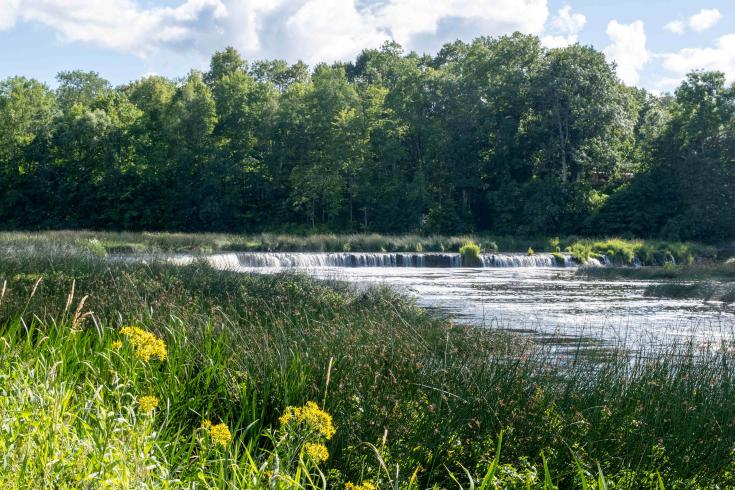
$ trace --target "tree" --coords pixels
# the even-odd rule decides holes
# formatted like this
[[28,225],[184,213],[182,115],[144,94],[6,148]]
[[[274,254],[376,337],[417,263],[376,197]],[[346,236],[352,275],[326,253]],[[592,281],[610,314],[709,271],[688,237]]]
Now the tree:
[[209,71],[204,76],[204,80],[207,85],[213,87],[226,76],[230,76],[239,73],[245,73],[247,69],[247,64],[236,49],[228,46],[225,50],[216,52],[211,58]]
[[589,47],[574,45],[566,48],[553,49],[548,52],[532,81],[533,113],[528,122],[538,143],[537,162],[541,173],[551,172],[557,175],[561,182],[576,181],[588,177],[603,181],[613,175],[621,161],[619,144],[632,130],[631,120],[626,114],[626,106],[614,73],[602,54]]
[[100,77],[97,72],[89,71],[74,70],[61,72],[57,75],[57,80],[59,85],[56,91],[59,104],[64,110],[70,109],[73,105],[78,104],[86,106],[92,106],[96,100],[110,93],[112,89],[110,83],[106,80]]
[[53,94],[48,87],[36,81],[20,77],[15,77],[0,82],[0,223],[6,227],[15,227],[38,222],[47,211],[42,204],[47,192],[47,177],[41,172],[51,135],[53,120],[57,110],[57,104]]
[[295,226],[340,231],[455,233],[477,231],[507,234],[618,234],[718,241],[735,238],[735,162],[735,90],[719,72],[692,72],[673,95],[656,95],[621,83],[601,52],[579,45],[547,51],[536,36],[517,34],[448,43],[435,56],[406,53],[395,41],[361,52],[354,61],[309,66],[277,60],[260,60],[249,65],[233,47],[214,53],[207,73],[193,71],[181,81],[152,75],[116,88],[93,71],[60,72],[56,91],[20,76],[0,82],[0,226],[7,228],[73,227],[210,231],[252,231]]

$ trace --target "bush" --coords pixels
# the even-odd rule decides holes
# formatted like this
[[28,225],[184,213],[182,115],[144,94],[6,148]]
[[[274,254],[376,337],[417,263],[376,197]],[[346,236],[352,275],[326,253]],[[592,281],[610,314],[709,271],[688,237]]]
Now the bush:
[[478,267],[482,266],[482,261],[480,255],[481,249],[476,243],[472,242],[466,242],[459,250],[462,260],[462,265],[466,267]]
[[558,252],[552,252],[551,254],[555,259],[557,265],[560,266],[564,266],[566,262],[564,255],[557,251]]
[[587,243],[577,242],[567,247],[566,246],[566,251],[571,254],[576,261],[581,264],[585,264],[591,257],[593,253],[592,250],[592,246]]

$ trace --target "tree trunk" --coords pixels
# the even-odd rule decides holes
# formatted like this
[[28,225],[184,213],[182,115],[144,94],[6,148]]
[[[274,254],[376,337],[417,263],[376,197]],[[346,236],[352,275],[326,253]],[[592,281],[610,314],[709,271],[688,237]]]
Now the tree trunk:
[[561,111],[558,100],[555,105],[557,120],[558,131],[560,143],[561,163],[561,181],[565,184],[567,180],[568,167],[566,156],[566,141],[561,116]]

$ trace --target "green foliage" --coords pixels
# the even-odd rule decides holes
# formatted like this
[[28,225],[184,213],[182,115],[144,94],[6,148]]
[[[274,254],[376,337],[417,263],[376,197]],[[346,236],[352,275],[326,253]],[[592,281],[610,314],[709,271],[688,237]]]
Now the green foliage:
[[[0,226],[6,229],[81,229],[249,232],[268,230],[325,232],[329,231],[438,234],[491,233],[498,236],[617,235],[719,243],[735,237],[735,195],[735,168],[730,160],[735,147],[733,89],[719,72],[691,73],[672,96],[656,96],[620,84],[603,54],[583,45],[546,50],[537,37],[519,34],[447,44],[435,57],[406,53],[394,43],[363,51],[354,62],[313,67],[271,59],[248,64],[233,47],[214,53],[207,73],[192,72],[180,81],[150,76],[115,89],[95,72],[74,71],[59,73],[57,90],[19,76],[0,81]],[[562,245],[540,242],[517,248],[554,251]],[[612,248],[619,262],[630,260],[629,249]]]
[[[613,350],[593,353],[583,350],[560,357],[542,343],[492,330],[467,328],[435,318],[387,290],[354,292],[338,284],[321,283],[299,275],[252,276],[212,270],[201,262],[182,267],[151,260],[148,264],[108,261],[68,242],[10,242],[4,235],[0,252],[0,297],[0,389],[12,395],[0,398],[4,455],[0,468],[2,487],[92,485],[105,479],[112,486],[199,486],[245,488],[266,484],[280,464],[279,478],[294,477],[305,488],[322,487],[320,469],[332,488],[369,480],[381,488],[444,488],[489,480],[491,488],[576,488],[582,470],[590,489],[599,484],[602,472],[609,488],[651,488],[660,475],[672,487],[691,488],[732,484],[732,448],[735,443],[731,407],[735,400],[732,351],[685,343],[666,350],[656,345],[636,353]],[[284,437],[280,415],[313,399],[332,416],[336,434],[326,441],[311,433]],[[120,327],[137,325],[165,340],[166,360],[140,358]],[[300,437],[313,444],[325,443],[330,458],[317,466],[297,442]],[[139,404],[143,396],[157,396],[159,406],[149,413]],[[222,431],[211,431],[221,423],[226,424],[232,441],[221,446]]]
[[570,253],[575,260],[580,264],[585,264],[593,255],[593,249],[591,244],[582,242],[576,242],[566,247],[566,252]]
[[466,242],[459,250],[460,255],[462,259],[462,265],[466,267],[477,267],[482,265],[482,261],[480,255],[481,251],[480,246],[473,242]]
[[675,279],[683,281],[697,281],[708,280],[731,281],[735,280],[735,264],[731,262],[727,263],[706,262],[701,264],[683,265],[675,265],[670,262],[661,267],[644,267],[634,268],[622,267],[600,268],[588,268],[580,269],[579,273],[592,277],[611,278],[628,278],[650,280],[656,280]]

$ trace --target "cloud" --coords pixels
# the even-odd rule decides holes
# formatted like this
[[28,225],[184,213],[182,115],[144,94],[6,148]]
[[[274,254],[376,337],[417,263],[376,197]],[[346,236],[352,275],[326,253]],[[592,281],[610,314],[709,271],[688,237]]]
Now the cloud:
[[708,29],[716,24],[721,17],[719,10],[715,9],[702,9],[696,14],[690,17],[688,23],[690,28],[696,32],[700,32]]
[[[176,7],[151,7],[139,0],[1,0],[0,29],[9,29],[18,21],[44,24],[54,30],[62,42],[81,42],[146,58],[167,52],[205,54],[231,44],[250,57],[279,57],[293,61],[302,58],[310,62],[352,58],[363,48],[376,46],[386,39],[394,39],[408,48],[420,51],[435,50],[445,42],[482,35],[500,35],[518,31],[535,34],[542,32],[548,16],[547,0],[447,0],[432,2],[421,0],[181,0]],[[577,13],[568,17],[572,23],[580,21]]]
[[379,28],[386,29],[397,42],[411,46],[414,38],[424,34],[436,33],[441,35],[442,31],[450,31],[447,26],[453,24],[467,24],[487,30],[484,34],[503,34],[518,31],[537,34],[541,33],[548,16],[547,0],[449,0],[428,2],[424,0],[389,0],[382,5],[376,4],[375,8],[370,9]]
[[0,31],[11,28],[15,25],[20,5],[20,0],[3,0],[2,5],[0,5]]
[[686,27],[683,21],[678,20],[674,20],[664,25],[664,29],[672,33],[677,34],[684,34]]
[[549,25],[551,34],[547,34],[541,38],[543,44],[550,48],[564,47],[577,42],[577,36],[586,23],[586,18],[583,14],[577,13],[572,13],[570,5],[566,5],[560,9],[557,14],[551,21]]
[[617,73],[621,80],[627,84],[634,85],[639,82],[641,69],[650,61],[650,54],[646,47],[646,36],[643,22],[639,20],[629,24],[621,24],[613,19],[608,25],[606,33],[612,42],[603,51],[607,58],[615,62],[617,66]]
[[145,57],[162,46],[184,50],[189,49],[208,35],[204,26],[222,23],[227,17],[227,8],[221,0],[188,0],[174,8],[142,8],[131,0],[19,0],[14,13],[15,18],[5,23],[6,29],[18,20],[43,24],[55,30],[61,40],[90,43],[100,47],[126,52]]
[[702,48],[686,48],[674,53],[661,54],[663,67],[672,73],[671,79],[681,80],[688,72],[699,69],[723,71],[730,82],[735,82],[735,33],[720,37],[714,47]]
[[387,34],[372,23],[364,23],[365,17],[352,2],[341,0],[312,0],[307,2],[287,19],[285,26],[289,34],[287,44],[288,52],[300,51],[307,62],[329,61],[350,58],[364,48],[378,46],[388,38]]

